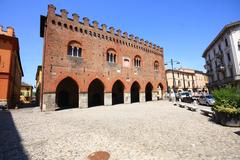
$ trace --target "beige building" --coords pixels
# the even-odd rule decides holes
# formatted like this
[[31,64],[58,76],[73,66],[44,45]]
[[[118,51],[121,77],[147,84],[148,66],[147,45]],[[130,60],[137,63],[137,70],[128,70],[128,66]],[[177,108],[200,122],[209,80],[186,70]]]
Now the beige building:
[[21,103],[26,104],[28,104],[32,102],[32,93],[33,87],[30,85],[24,82],[22,82],[21,85],[21,92],[20,99]]
[[[181,69],[175,70],[167,69],[166,72],[167,82],[168,90],[172,89],[176,92],[180,92],[185,91],[193,92],[197,93],[207,91],[207,89],[206,85],[208,82],[208,78],[206,74],[201,71],[196,71],[198,70],[179,68]],[[173,82],[175,78],[175,85],[174,84]],[[175,90],[174,87],[174,86],[175,86]]]
[[35,76],[36,84],[36,104],[39,105],[40,105],[40,95],[42,80],[42,66],[39,65],[37,69],[36,78]]

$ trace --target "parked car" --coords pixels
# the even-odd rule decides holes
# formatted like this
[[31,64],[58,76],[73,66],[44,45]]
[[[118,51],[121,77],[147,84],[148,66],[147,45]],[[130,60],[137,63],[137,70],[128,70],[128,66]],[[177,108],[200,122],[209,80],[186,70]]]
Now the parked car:
[[215,104],[215,100],[213,96],[211,95],[203,95],[199,97],[198,102],[201,106],[202,105],[213,106]]
[[178,99],[183,102],[192,103],[193,101],[193,99],[191,93],[187,92],[180,92],[178,96]]
[[5,110],[7,109],[7,101],[5,100],[0,100],[0,109]]

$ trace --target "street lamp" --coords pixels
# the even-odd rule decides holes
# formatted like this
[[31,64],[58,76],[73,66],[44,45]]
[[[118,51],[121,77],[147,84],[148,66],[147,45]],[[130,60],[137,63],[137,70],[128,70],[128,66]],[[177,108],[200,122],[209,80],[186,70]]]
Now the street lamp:
[[178,61],[174,61],[176,60],[171,59],[171,61],[165,63],[165,65],[168,65],[168,63],[171,63],[171,67],[173,79],[173,86],[172,87],[174,92],[174,94],[176,90],[174,89],[176,89],[175,84],[174,69],[173,71],[174,67],[173,68],[174,63],[179,64],[181,63]]

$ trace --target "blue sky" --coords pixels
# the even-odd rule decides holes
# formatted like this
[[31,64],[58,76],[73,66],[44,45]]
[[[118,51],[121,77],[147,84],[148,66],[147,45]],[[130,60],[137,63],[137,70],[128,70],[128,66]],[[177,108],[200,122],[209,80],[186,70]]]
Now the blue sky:
[[121,30],[157,44],[164,48],[165,61],[167,62],[172,58],[181,62],[178,67],[192,68],[204,71],[204,59],[201,57],[204,50],[223,27],[225,25],[234,21],[240,20],[240,0],[131,0],[80,0],[76,1],[58,0],[42,0],[38,1],[32,0],[18,0],[13,1],[5,0],[0,0],[0,24],[5,27],[10,26],[14,26],[16,35],[19,39],[20,43],[20,51],[22,64],[24,71],[23,81],[34,85],[37,66],[42,63],[43,39],[39,37],[40,25],[40,15],[47,15],[47,4],[54,4],[57,8],[57,13],[63,8],[68,10],[70,16],[74,13],[78,13],[81,19],[87,16],[91,21],[96,20],[101,24],[104,23],[108,25],[108,27],[112,26],[116,29],[120,28]]

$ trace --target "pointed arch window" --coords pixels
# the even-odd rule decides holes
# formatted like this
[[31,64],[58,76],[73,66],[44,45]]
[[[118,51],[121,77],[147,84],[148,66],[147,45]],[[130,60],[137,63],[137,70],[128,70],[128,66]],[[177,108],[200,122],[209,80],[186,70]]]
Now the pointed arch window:
[[139,56],[135,56],[134,61],[134,67],[138,68],[141,67],[141,57]]
[[112,50],[111,50],[107,51],[107,53],[106,60],[110,63],[116,63],[116,52]]
[[159,63],[160,62],[156,61],[154,63],[154,71],[158,71],[159,69]]

